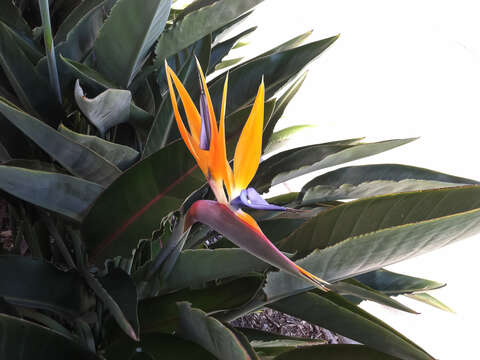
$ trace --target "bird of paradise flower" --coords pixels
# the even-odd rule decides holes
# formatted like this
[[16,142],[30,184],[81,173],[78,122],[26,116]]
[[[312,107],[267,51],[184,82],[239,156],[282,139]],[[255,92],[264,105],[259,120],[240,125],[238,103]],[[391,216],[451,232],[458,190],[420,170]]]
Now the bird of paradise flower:
[[[191,206],[186,215],[185,229],[197,222],[204,223],[227,238],[238,246],[273,266],[294,276],[304,279],[322,290],[327,291],[330,284],[305,270],[294,263],[271,243],[251,216],[241,209],[246,208],[277,211],[287,210],[286,208],[268,203],[252,188],[247,188],[258,168],[261,157],[265,91],[263,80],[260,85],[250,114],[241,133],[235,150],[232,169],[227,159],[225,137],[225,121],[228,75],[225,80],[220,115],[220,119],[218,128],[211,99],[200,64],[197,59],[200,87],[200,105],[198,110],[185,88],[172,69],[165,63],[167,78],[172,105],[177,125],[182,139],[208,181],[217,201],[205,200],[198,200]],[[183,105],[189,130],[188,131],[180,114],[173,85],[176,89]]]

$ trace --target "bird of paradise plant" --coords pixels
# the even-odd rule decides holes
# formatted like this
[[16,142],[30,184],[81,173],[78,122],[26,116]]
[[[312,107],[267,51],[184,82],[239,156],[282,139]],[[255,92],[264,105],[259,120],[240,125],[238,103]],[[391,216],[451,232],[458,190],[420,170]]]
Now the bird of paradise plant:
[[[241,208],[247,208],[276,211],[285,211],[285,207],[270,204],[261,197],[255,189],[247,187],[257,171],[261,156],[265,90],[263,79],[260,85],[250,114],[239,137],[234,156],[232,169],[227,159],[225,139],[225,118],[228,81],[228,73],[225,80],[218,128],[213,106],[202,69],[197,59],[200,88],[200,105],[198,110],[187,91],[172,69],[165,63],[167,78],[173,110],[181,137],[206,178],[217,200],[198,200],[191,207],[186,216],[185,228],[198,221],[209,226],[226,237],[238,246],[266,262],[294,276],[302,278],[326,292],[330,284],[298,266],[274,246],[264,234],[255,220]],[[183,105],[189,130],[186,127],[179,110],[174,85]]]

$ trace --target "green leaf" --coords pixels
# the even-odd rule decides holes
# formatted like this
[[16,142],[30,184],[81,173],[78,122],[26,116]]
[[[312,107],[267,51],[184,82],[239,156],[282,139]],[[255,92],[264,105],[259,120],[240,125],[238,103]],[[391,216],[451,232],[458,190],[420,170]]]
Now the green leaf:
[[218,42],[222,40],[229,34],[234,30],[250,15],[255,11],[253,10],[249,10],[228,23],[212,32],[212,42],[218,43]]
[[[162,283],[155,283],[159,280],[156,276],[147,286],[151,289],[150,293],[155,293],[160,290],[164,292],[172,290],[193,287],[193,288],[201,286],[210,281],[257,272],[262,272],[269,268],[268,264],[243,250],[238,248],[232,248],[228,249],[214,249],[216,250],[203,249],[185,250],[181,252],[168,278]],[[134,278],[137,284],[141,282],[145,277],[145,267],[134,274]]]
[[280,119],[289,103],[296,94],[300,88],[304,81],[307,75],[307,72],[300,75],[278,100],[276,108],[271,118],[266,125],[263,135],[263,139],[264,149],[272,140],[271,138],[273,134],[276,125]]
[[398,139],[371,143],[357,143],[353,144],[331,143],[312,145],[297,148],[281,152],[269,158],[260,164],[258,171],[253,180],[252,186],[259,191],[265,191],[270,187],[291,179],[313,171],[351,161],[383,152],[408,143],[416,139]]
[[109,185],[121,172],[117,167],[88,148],[73,141],[32,116],[11,105],[3,99],[0,98],[0,111],[7,119],[53,158],[73,174],[88,180],[104,185]]
[[372,349],[366,346],[360,345],[341,344],[335,345],[324,345],[291,351],[274,358],[274,360],[315,360],[319,359],[342,360],[349,360],[353,359],[358,360],[398,360],[398,358],[386,354]]
[[74,141],[85,146],[86,147],[97,153],[104,158],[114,164],[121,170],[125,170],[135,163],[139,158],[139,152],[127,146],[110,142],[95,136],[86,135],[74,132],[62,124],[58,128],[59,132]]
[[[75,9],[76,13],[69,16],[62,25],[66,24],[58,30],[55,36],[55,42],[57,46],[56,50],[58,54],[62,54],[63,56],[76,61],[83,61],[87,55],[92,49],[96,38],[103,23],[104,19],[105,11],[103,2],[96,0],[91,1],[84,1]],[[70,29],[72,20],[78,20]],[[67,30],[67,26],[69,31],[64,34],[62,33]],[[60,42],[57,40],[64,39]]]
[[[226,108],[234,111],[251,103],[254,100],[263,75],[264,78],[266,98],[269,98],[290,80],[310,62],[318,56],[332,44],[339,37],[332,37],[304,45],[296,48],[280,52],[267,56],[258,58],[240,65],[230,70],[229,75],[229,82],[231,85],[229,89]],[[211,94],[214,107],[218,113],[220,107],[224,82],[226,74],[222,74],[209,82],[209,89]]]
[[367,197],[392,193],[412,191],[470,184],[479,184],[474,180],[458,177],[421,168],[411,166],[395,164],[379,164],[377,165],[369,165],[345,167],[321,175],[315,178],[303,186],[299,199],[304,204],[314,203],[320,201],[328,201],[340,199],[347,199]]
[[431,295],[427,293],[416,293],[412,294],[404,294],[405,296],[410,298],[424,303],[437,308],[441,310],[446,311],[451,313],[455,313],[455,311],[436,298]]
[[196,41],[209,34],[236,18],[262,1],[263,0],[246,0],[242,1],[230,0],[220,0],[209,6],[203,7],[186,15],[179,21],[161,35],[155,48],[155,57],[156,55],[155,65],[159,68],[163,66],[163,60],[176,53],[192,44]]
[[397,295],[416,292],[425,292],[443,287],[447,284],[437,282],[430,280],[410,276],[393,272],[383,269],[380,269],[356,276],[355,279],[374,289],[382,292],[388,295]]
[[[136,311],[136,290],[132,283],[123,283],[119,288],[114,290],[115,298],[111,295],[103,285],[102,282],[95,277],[87,270],[83,270],[83,275],[86,282],[96,295],[103,303],[106,309],[107,308],[119,326],[131,339],[138,341],[138,319],[135,312],[134,317],[131,311],[125,313],[124,310],[126,309],[130,310],[130,306],[132,302],[131,288],[135,291],[134,297],[135,309]],[[117,299],[128,302],[128,305],[124,304],[121,306],[117,303]],[[107,278],[107,284],[111,289],[115,287]],[[127,295],[121,292],[127,289]],[[113,276],[119,278],[118,272]],[[132,318],[137,322],[131,323]],[[127,314],[131,316],[127,319]],[[137,329],[135,329],[135,325],[137,325]]]
[[106,258],[116,256],[130,256],[140,239],[150,237],[152,231],[158,227],[163,216],[178,208],[186,197],[194,190],[204,184],[204,179],[194,160],[183,143],[179,141],[169,145],[131,167],[102,193],[89,212],[83,224],[82,229],[92,260],[101,265]]
[[11,159],[11,157],[4,145],[0,142],[0,163],[6,162],[7,161]]
[[95,12],[98,5],[103,4],[104,0],[84,0],[75,7],[68,15],[65,19],[60,25],[57,30],[54,37],[55,44],[59,44],[65,41],[69,33],[70,33],[80,24],[86,19],[90,16],[91,12]]
[[[58,118],[62,111],[57,104],[50,86],[36,70],[34,66],[19,47],[13,37],[10,31],[6,25],[0,22],[0,64],[23,107],[29,112],[40,115],[50,124],[54,126],[58,123]],[[52,120],[51,117],[55,118],[56,115],[57,119]]]
[[269,306],[277,310],[299,318],[311,323],[321,326],[382,352],[404,359],[434,359],[428,354],[415,344],[380,320],[354,305],[345,300],[340,296],[333,293],[323,293],[319,295],[316,293],[310,292],[294,296],[280,301],[270,305]]
[[74,94],[77,105],[85,116],[97,129],[102,137],[104,136],[106,131],[115,126],[123,123],[129,120],[130,116],[130,106],[132,98],[130,91],[118,89],[108,89],[95,97],[90,99],[86,97],[83,90],[80,85],[78,79],[75,84],[75,89]]
[[242,32],[237,35],[215,45],[212,49],[207,73],[214,72],[215,68],[230,51],[240,39],[246,36],[257,29],[256,25]]
[[13,359],[21,357],[23,359],[52,360],[61,360],[65,359],[78,360],[101,360],[98,356],[84,348],[76,342],[65,337],[56,332],[34,323],[4,314],[0,314],[0,335],[3,341],[0,347],[0,358],[5,359]]
[[234,333],[217,320],[206,315],[206,313],[198,309],[192,309],[190,304],[181,301],[178,305],[180,322],[178,332],[180,336],[201,346],[219,359],[229,359],[233,360],[240,359],[252,359],[248,353],[253,350],[245,348],[245,344],[242,344],[237,338]]
[[[300,136],[304,134],[308,131],[313,131],[316,126],[308,125],[295,125],[297,126],[292,126],[273,133],[267,145],[265,146],[264,153],[265,154],[279,150],[288,146],[292,141],[294,137]],[[273,115],[275,115],[275,111]]]
[[353,279],[349,279],[337,283],[331,284],[330,289],[342,295],[354,296],[363,300],[368,300],[403,311],[414,314],[419,314],[417,312],[377,290],[371,288],[363,284],[359,281]]
[[83,284],[83,282],[78,273],[71,271],[67,272],[61,271],[49,263],[22,256],[0,256],[0,270],[3,275],[0,278],[0,296],[4,297],[7,301],[15,305],[38,309],[48,310],[60,313],[69,316],[79,316],[87,309],[90,299]]
[[227,59],[226,59],[222,61],[217,65],[216,66],[214,70],[216,71],[221,70],[226,68],[237,64],[243,60],[243,57],[235,57],[237,58]]
[[101,29],[94,46],[96,66],[102,74],[115,83],[123,87],[128,87],[134,77],[141,68],[150,49],[164,29],[170,10],[171,0],[118,0],[112,10],[109,17]]
[[[157,113],[151,126],[142,156],[147,157],[165,146],[172,141],[172,134],[178,134],[173,140],[180,137],[177,128],[174,118],[173,109],[171,105],[170,95],[167,93],[162,102],[161,107]],[[210,34],[198,41],[193,45],[191,50],[185,57],[184,61],[179,61],[178,66],[179,70],[177,75],[186,88],[190,91],[190,95],[194,101],[199,94],[198,79],[195,57],[199,58],[199,61],[208,63],[209,59],[211,43]],[[166,73],[163,70],[162,74]]]
[[4,22],[7,25],[15,31],[24,36],[29,37],[33,36],[30,27],[22,16],[18,8],[14,5],[13,1],[2,1],[0,4],[0,21]]
[[82,220],[87,210],[103,190],[103,187],[94,183],[71,176],[58,173],[34,170],[11,166],[0,165],[0,188],[4,191],[16,197],[79,222]]
[[130,276],[120,268],[111,269],[106,276],[99,278],[99,280],[103,287],[116,303],[135,333],[135,334],[139,334],[139,321],[137,311],[138,305],[137,292],[136,287]]
[[192,304],[193,307],[198,308],[208,313],[239,307],[251,299],[261,284],[261,278],[256,276],[249,276],[217,286],[201,289],[186,289],[173,293],[145,299],[139,302],[139,316],[142,335],[153,332],[165,332],[170,333],[176,329],[178,325],[178,313],[176,303],[182,301],[186,301]]
[[[297,250],[299,254],[304,254],[316,249],[313,253],[296,263],[318,276],[331,282],[362,274],[408,258],[434,250],[453,242],[472,235],[480,230],[480,186],[473,185],[455,188],[449,188],[381,196],[354,201],[341,205],[319,214],[279,243],[279,247],[285,251]],[[281,273],[270,273],[267,278],[267,285],[265,290],[271,298],[309,289],[308,285]]]
[[308,37],[312,34],[313,30],[310,30],[293,38],[277,46],[258,56],[258,57],[262,57],[270,55],[295,48],[302,44]]
[[243,334],[250,342],[250,343],[257,353],[263,359],[264,357],[269,359],[273,356],[300,348],[315,346],[325,344],[325,340],[285,336],[279,334],[247,328],[240,328],[236,327],[235,329]]

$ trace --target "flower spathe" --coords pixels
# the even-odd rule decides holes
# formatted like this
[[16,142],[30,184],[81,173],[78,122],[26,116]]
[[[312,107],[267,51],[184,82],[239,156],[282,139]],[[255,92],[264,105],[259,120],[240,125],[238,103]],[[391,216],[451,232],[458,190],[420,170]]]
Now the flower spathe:
[[[262,140],[265,90],[263,80],[260,84],[252,109],[239,138],[234,155],[233,170],[226,157],[225,128],[226,102],[228,83],[228,73],[225,80],[218,126],[210,96],[201,67],[197,59],[200,87],[200,112],[196,107],[183,85],[171,68],[165,63],[167,78],[172,105],[176,121],[181,137],[208,181],[217,201],[199,200],[192,205],[186,216],[186,226],[190,226],[195,222],[204,223],[223,235],[240,247],[275,267],[308,281],[323,290],[327,290],[328,283],[298,266],[275,247],[263,233],[254,219],[241,209],[245,207],[264,210],[281,211],[284,207],[269,204],[252,188],[247,188],[258,168],[262,149]],[[188,127],[186,127],[178,108],[174,87],[177,91],[184,108]]]

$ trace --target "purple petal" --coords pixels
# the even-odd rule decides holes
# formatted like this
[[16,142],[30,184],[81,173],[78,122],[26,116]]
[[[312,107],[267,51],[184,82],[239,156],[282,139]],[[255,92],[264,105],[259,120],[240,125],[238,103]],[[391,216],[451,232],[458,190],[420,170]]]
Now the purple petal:
[[200,79],[200,88],[201,92],[200,97],[200,110],[201,122],[200,145],[200,149],[205,150],[209,150],[210,146],[211,138],[211,134],[210,119],[207,99],[201,78]]
[[231,201],[230,203],[233,207],[238,209],[247,207],[253,209],[259,210],[276,211],[286,211],[287,209],[286,207],[270,204],[261,197],[256,190],[252,188],[250,188],[241,191],[240,195]]

